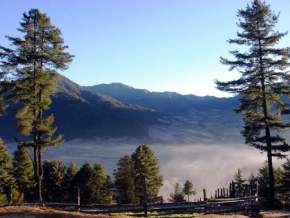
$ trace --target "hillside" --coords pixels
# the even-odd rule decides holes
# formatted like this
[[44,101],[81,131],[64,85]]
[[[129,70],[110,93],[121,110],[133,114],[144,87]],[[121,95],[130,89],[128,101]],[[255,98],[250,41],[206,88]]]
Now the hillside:
[[[138,106],[123,103],[109,96],[97,93],[93,93],[82,89],[79,85],[62,76],[58,83],[58,90],[50,110],[55,116],[56,124],[59,128],[59,132],[65,134],[66,139],[77,138],[98,137],[96,136],[109,137],[131,136],[134,137],[147,136],[149,127],[150,125],[158,123],[158,113],[153,110]],[[0,130],[1,136],[7,139],[13,140],[16,134],[16,123],[14,117],[16,106],[12,106],[8,108],[6,115],[0,118],[0,123],[6,124],[0,126]]]
[[[232,111],[238,104],[238,98],[220,98],[209,96],[201,97],[193,95],[183,95],[171,92],[152,92],[142,89],[137,89],[118,83],[104,84],[88,87],[82,87],[67,78],[62,76],[58,82],[58,88],[57,93],[54,97],[50,111],[54,113],[59,133],[64,133],[66,140],[80,138],[85,139],[99,137],[131,137],[138,138],[142,137],[151,138],[151,141],[161,141],[173,143],[177,143],[182,142],[189,143],[197,140],[207,142],[218,140],[235,140],[240,137],[239,132],[241,124],[241,118]],[[7,111],[6,115],[0,118],[0,123],[6,124],[0,126],[0,133],[5,139],[12,140],[17,137],[16,122],[14,117],[16,106],[10,106]]]
[[96,92],[108,95],[125,103],[138,105],[154,109],[164,113],[182,113],[187,112],[192,109],[200,110],[229,109],[231,110],[238,105],[238,98],[220,98],[211,96],[207,96],[203,97],[192,95],[182,95],[178,93],[174,92],[152,92],[145,89],[138,89],[119,83],[112,83],[110,84],[103,84],[92,86],[86,86],[82,88],[84,89],[96,93]]
[[189,144],[193,142],[215,143],[216,141],[227,143],[241,141],[240,130],[242,124],[240,116],[232,110],[238,106],[238,97],[226,98],[220,98],[212,96],[207,96],[203,97],[192,95],[183,95],[173,92],[153,92],[143,89],[138,89],[119,83],[112,83],[110,84],[103,84],[92,86],[82,87],[86,90],[88,90],[94,93],[99,93],[112,96],[114,98],[126,103],[139,105],[147,108],[151,108],[157,111],[161,114],[162,120],[165,125],[155,125],[151,128],[150,135],[154,141],[173,144],[178,144],[182,143]]

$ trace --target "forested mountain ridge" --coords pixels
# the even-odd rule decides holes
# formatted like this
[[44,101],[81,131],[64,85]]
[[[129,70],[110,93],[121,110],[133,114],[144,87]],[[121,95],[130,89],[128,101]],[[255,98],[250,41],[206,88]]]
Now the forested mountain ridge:
[[[173,92],[153,92],[143,89],[137,89],[120,83],[104,84],[88,87],[83,87],[63,76],[61,76],[58,82],[57,94],[53,98],[53,103],[50,110],[54,113],[56,125],[59,127],[58,131],[64,134],[66,140],[78,138],[111,137],[153,137],[155,141],[163,137],[174,137],[174,141],[191,139],[189,140],[202,140],[208,138],[218,138],[227,135],[232,135],[237,136],[237,130],[240,125],[240,118],[231,110],[238,105],[238,101],[237,97],[231,98],[221,98],[210,96],[203,97],[192,95],[183,95]],[[15,116],[16,106],[10,106],[7,111],[5,116],[1,117],[0,121],[6,125],[0,125],[0,130],[1,134],[5,139],[12,140],[17,136]],[[151,127],[155,127],[150,132]]]
[[[105,137],[112,137],[131,136],[133,137],[148,136],[148,129],[150,125],[158,123],[159,114],[153,110],[138,106],[123,103],[109,96],[97,93],[93,93],[82,89],[79,85],[62,76],[58,82],[58,89],[57,93],[53,98],[53,102],[50,111],[54,113],[56,125],[59,127],[58,131],[64,134],[66,139],[77,138],[88,138],[100,136]],[[10,106],[7,110],[5,115],[0,118],[2,124],[0,127],[1,134],[5,139],[12,140],[17,136],[15,114],[16,106]]]
[[125,103],[133,104],[151,108],[164,113],[181,113],[186,112],[194,108],[199,110],[226,109],[235,107],[238,103],[238,97],[228,98],[220,98],[212,96],[204,96],[204,97],[193,95],[182,95],[178,93],[174,92],[152,92],[145,89],[138,89],[125,85],[121,83],[112,83],[110,84],[102,84],[91,86],[84,86],[83,89],[96,93],[96,92],[108,95]]

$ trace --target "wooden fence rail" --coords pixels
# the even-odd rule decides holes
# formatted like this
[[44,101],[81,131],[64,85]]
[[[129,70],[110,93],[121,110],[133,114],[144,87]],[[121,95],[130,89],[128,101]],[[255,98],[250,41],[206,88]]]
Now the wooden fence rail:
[[[240,198],[211,200],[207,201],[199,202],[169,203],[154,203],[148,204],[148,212],[173,213],[192,213],[215,214],[238,213],[242,213],[247,214],[253,217],[260,212],[259,205],[255,197],[250,197],[246,198]],[[135,212],[143,212],[145,208],[141,205],[134,204],[128,205],[115,204],[107,205],[94,204],[88,205],[80,205],[72,203],[62,203],[48,202],[44,204],[47,207],[69,211],[78,210],[85,213],[93,213],[97,214],[108,213]],[[43,206],[43,204],[37,203],[24,203],[20,204],[14,204],[17,206]]]

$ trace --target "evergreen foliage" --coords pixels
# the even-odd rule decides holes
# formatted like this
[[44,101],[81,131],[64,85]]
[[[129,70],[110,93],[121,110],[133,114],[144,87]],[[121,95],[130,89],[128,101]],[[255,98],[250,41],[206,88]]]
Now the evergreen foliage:
[[184,182],[183,192],[186,196],[187,194],[187,198],[188,202],[189,200],[190,195],[195,195],[196,193],[194,189],[193,190],[193,185],[191,181],[187,180],[186,180],[185,184]]
[[170,196],[169,201],[172,202],[176,203],[185,202],[185,198],[184,200],[185,195],[181,188],[179,183],[176,183],[174,187],[174,193],[171,193]]
[[117,170],[114,171],[114,182],[116,195],[116,199],[118,203],[126,204],[130,204],[135,203],[135,173],[134,164],[130,157],[130,156],[127,155],[125,156],[119,160]]
[[94,166],[95,175],[94,182],[94,203],[105,204],[111,203],[112,199],[112,194],[111,190],[112,182],[109,176],[107,176],[106,172],[102,164],[98,163],[97,162]]
[[0,194],[2,194],[6,196],[6,200],[9,205],[12,201],[12,192],[15,185],[15,180],[13,174],[13,164],[12,159],[9,153],[7,148],[1,138],[0,141]]
[[78,167],[76,163],[71,161],[65,172],[64,181],[64,200],[67,202],[74,202],[76,201],[77,193],[75,182],[75,177],[78,171]]
[[[269,182],[269,173],[268,166],[269,165],[265,164],[266,165],[259,169],[257,177],[258,181],[258,193],[259,201],[262,205],[269,206],[268,198]],[[275,184],[275,188],[277,189],[281,186],[282,180],[282,170],[279,168],[275,169],[275,167],[273,170],[276,183]],[[276,198],[276,204],[280,204],[279,203]]]
[[100,204],[105,203],[110,203],[112,198],[111,191],[110,192],[111,186],[111,182],[109,177],[107,176],[103,167],[101,164],[96,164],[94,168],[88,163],[85,163],[78,172],[75,177],[75,181],[76,187],[80,189],[80,193],[81,203],[83,204],[98,203]]
[[146,145],[140,145],[132,155],[132,160],[134,164],[135,172],[135,195],[138,202],[143,203],[151,202],[156,200],[158,196],[159,191],[162,185],[163,180],[160,174],[159,169],[159,165],[158,160],[155,155],[153,151]]
[[18,146],[17,150],[14,152],[13,165],[14,176],[18,190],[23,194],[23,200],[26,202],[30,202],[33,200],[34,196],[35,181],[34,178],[33,163],[29,154],[29,153],[26,148],[22,147],[23,146]]
[[243,178],[241,169],[238,169],[234,176],[234,181],[236,185],[235,188],[235,193],[236,197],[243,197],[244,189],[243,184],[244,184],[246,180]]
[[288,158],[287,161],[282,165],[281,182],[280,190],[279,191],[282,196],[281,197],[284,202],[288,204],[290,203],[290,161]]
[[240,101],[240,105],[237,111],[243,115],[244,125],[242,133],[245,138],[246,143],[262,151],[267,152],[269,179],[268,200],[270,205],[274,205],[275,192],[274,185],[275,185],[272,161],[272,157],[284,157],[286,152],[290,150],[290,146],[286,142],[280,132],[290,126],[288,122],[282,118],[283,113],[289,111],[289,104],[282,98],[290,94],[290,76],[288,72],[290,52],[290,48],[277,48],[277,43],[288,33],[280,33],[274,29],[278,21],[278,16],[271,11],[270,6],[260,0],[253,0],[251,4],[247,5],[246,9],[239,10],[238,15],[239,20],[238,25],[242,31],[237,33],[237,38],[229,40],[229,43],[237,45],[241,47],[240,51],[235,50],[230,53],[234,56],[234,60],[229,60],[225,58],[221,58],[222,63],[230,66],[230,70],[236,70],[242,75],[239,79],[227,82],[221,82],[217,81],[217,87],[221,90],[239,94]]
[[62,161],[58,160],[55,160],[51,161],[46,161],[43,163],[44,177],[43,182],[44,194],[46,201],[51,202],[63,202],[64,200],[64,190],[65,192],[64,186],[65,166]]
[[45,112],[49,107],[51,103],[51,98],[56,90],[56,84],[58,75],[57,70],[66,69],[69,62],[71,62],[72,56],[65,51],[67,47],[63,45],[63,40],[59,29],[52,25],[48,16],[37,9],[31,9],[28,13],[24,13],[22,21],[18,30],[23,34],[23,38],[13,37],[7,37],[13,46],[13,48],[7,48],[1,47],[0,54],[2,59],[1,64],[2,68],[13,73],[14,82],[10,97],[17,103],[21,105],[16,114],[19,132],[26,137],[17,142],[22,146],[32,147],[34,152],[34,173],[37,186],[38,200],[42,202],[42,179],[43,175],[42,162],[42,153],[47,147],[61,144],[64,136],[56,134],[57,128],[53,126],[54,120],[53,114],[49,114]]

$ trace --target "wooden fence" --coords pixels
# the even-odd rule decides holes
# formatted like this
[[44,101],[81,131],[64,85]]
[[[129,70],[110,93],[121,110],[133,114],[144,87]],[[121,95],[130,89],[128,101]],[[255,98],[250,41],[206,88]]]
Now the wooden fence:
[[[241,213],[246,214],[255,217],[259,212],[259,205],[255,197],[244,198],[220,199],[197,202],[171,203],[156,203],[148,204],[147,207],[148,212],[157,212],[165,214],[184,213],[193,213],[214,214],[218,214]],[[112,213],[131,212],[144,212],[144,206],[135,204],[127,205],[116,204],[106,205],[93,204],[89,205],[82,205],[67,203],[45,203],[44,205],[47,207],[69,211],[73,211],[77,210],[85,213],[98,214]],[[28,203],[30,204],[18,204],[16,205],[37,206],[43,206],[43,204],[33,203],[34,204]]]

